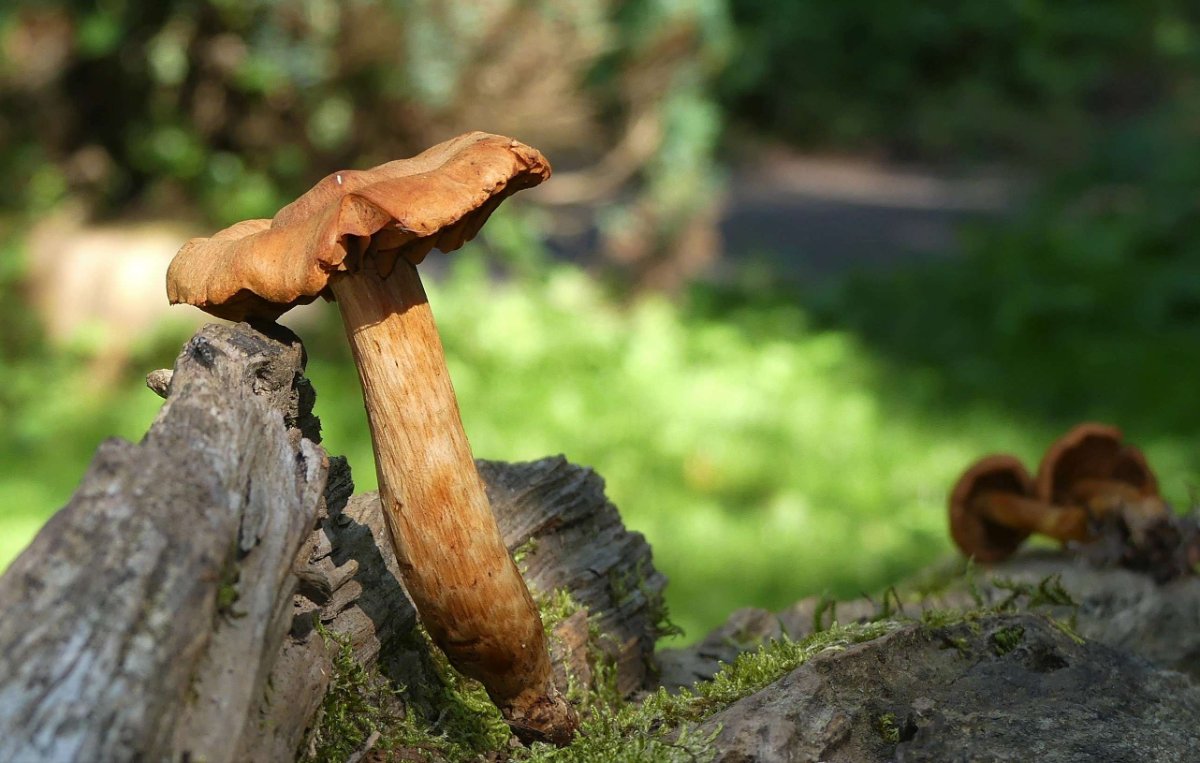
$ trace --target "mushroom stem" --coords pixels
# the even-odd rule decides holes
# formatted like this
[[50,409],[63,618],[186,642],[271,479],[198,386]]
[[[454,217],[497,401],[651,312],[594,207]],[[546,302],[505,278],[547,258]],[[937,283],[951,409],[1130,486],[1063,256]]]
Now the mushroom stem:
[[372,264],[332,280],[331,287],[337,300],[359,373],[374,449],[381,500],[405,585],[430,636],[459,671],[480,681],[522,739],[568,743],[578,726],[575,713],[555,688],[541,620],[528,590],[504,544],[466,438],[435,323],[416,268],[402,257],[388,278],[380,278]]
[[982,514],[992,522],[1018,531],[1043,534],[1061,541],[1082,541],[1089,538],[1088,515],[1084,509],[1076,507],[1061,507],[1033,498],[1003,491],[988,491],[977,496],[974,500]]
[[1093,517],[1102,517],[1113,512],[1124,510],[1132,512],[1136,516],[1146,518],[1166,516],[1167,510],[1162,500],[1154,495],[1150,495],[1130,483],[1114,479],[1086,478],[1075,481],[1070,487],[1069,496],[1071,503],[1085,507]]

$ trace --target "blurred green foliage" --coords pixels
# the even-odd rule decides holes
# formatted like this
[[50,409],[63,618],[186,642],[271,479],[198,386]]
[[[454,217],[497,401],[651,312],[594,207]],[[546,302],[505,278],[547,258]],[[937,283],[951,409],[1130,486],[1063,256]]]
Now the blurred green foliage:
[[[20,241],[11,231],[0,228],[0,292],[6,296],[0,302],[0,380],[0,431],[5,432],[0,445],[0,495],[4,496],[0,517],[0,569],[25,546],[48,517],[68,499],[98,443],[111,435],[139,440],[158,407],[158,400],[145,398],[127,376],[119,387],[96,384],[90,370],[93,354],[83,349],[55,348],[44,342],[37,322],[27,314],[28,306],[21,298],[22,255]],[[177,337],[161,336],[144,341],[137,351],[141,358],[170,343],[177,347]]]
[[[822,593],[849,596],[878,589],[950,551],[945,532],[944,493],[966,463],[987,450],[1013,450],[1032,464],[1057,431],[1056,422],[1006,409],[984,394],[946,400],[940,365],[916,370],[877,359],[852,333],[818,328],[793,300],[769,300],[699,286],[680,304],[653,295],[624,308],[581,272],[570,268],[539,269],[539,275],[496,283],[470,249],[457,256],[450,278],[429,287],[469,435],[479,457],[521,460],[558,452],[598,470],[629,525],[646,533],[654,546],[656,563],[672,577],[667,596],[674,617],[696,638],[740,605],[783,606],[803,595]],[[50,365],[34,354],[11,361],[4,374],[20,382],[0,424],[13,434],[0,443],[0,482],[13,510],[0,517],[0,558],[8,559],[43,519],[68,497],[96,441],[111,433],[137,439],[148,425],[159,402],[132,373],[119,387],[97,391],[80,359],[60,357]],[[375,485],[370,442],[351,358],[332,316],[321,328],[304,328],[328,449],[349,455],[359,490]],[[1195,435],[1154,428],[1136,404],[1120,409],[1162,473],[1165,489],[1177,503],[1187,500],[1187,474],[1196,474]],[[142,348],[137,371],[169,364],[178,345],[165,340]]]
[[1079,141],[1090,136],[1098,123],[1115,123],[1186,95],[1194,99],[1200,62],[1200,6],[1186,0],[1053,0],[919,0],[902,4],[880,0],[848,0],[836,3],[729,0],[738,37],[737,65],[727,69],[721,83],[723,102],[739,121],[798,145],[884,150],[894,156],[955,161],[1012,157],[1061,160],[1074,155]]
[[[1053,169],[1012,218],[967,230],[963,255],[788,292],[747,284],[693,287],[672,301],[655,294],[619,300],[576,270],[548,266],[541,233],[555,220],[554,207],[506,207],[431,291],[470,436],[479,456],[515,460],[558,452],[598,470],[630,525],[647,533],[670,583],[673,616],[696,638],[739,605],[782,606],[810,592],[850,596],[879,588],[947,551],[943,498],[959,469],[985,451],[1012,450],[1032,465],[1049,440],[1080,417],[1109,419],[1145,447],[1172,501],[1187,503],[1200,470],[1200,406],[1193,392],[1200,332],[1200,110],[1198,10],[1181,0],[1079,2],[924,0],[916,3],[671,0],[333,2],[329,0],[102,0],[94,2],[24,2],[0,6],[0,146],[0,202],[18,221],[79,198],[96,214],[186,214],[212,225],[269,214],[326,171],[409,154],[456,131],[475,127],[518,135],[552,154],[562,187],[593,189],[602,248],[651,284],[671,284],[703,263],[697,222],[710,214],[719,175],[714,158],[726,123],[803,146],[951,160],[1010,158]],[[142,341],[119,385],[97,385],[90,352],[49,347],[22,309],[20,238],[0,229],[0,424],[1,566],[68,497],[96,445],[105,436],[141,437],[160,402],[141,387],[141,373],[170,363],[182,337],[170,332]],[[330,451],[349,454],[360,489],[372,487],[374,472],[355,374],[333,324],[305,333]],[[505,255],[507,279],[488,278],[472,252],[483,246]]]
[[[843,594],[874,587],[943,550],[937,476],[948,476],[969,451],[952,435],[939,446],[925,441],[927,424],[897,420],[874,401],[872,369],[843,334],[810,334],[801,311],[792,307],[748,308],[727,319],[680,311],[657,298],[624,312],[578,271],[557,271],[547,279],[497,288],[472,261],[466,261],[445,285],[430,289],[469,434],[479,457],[523,459],[559,452],[599,470],[628,522],[652,538],[658,563],[672,574],[671,602],[678,617],[696,633],[747,600],[781,605],[798,595],[832,586]],[[109,433],[138,438],[159,402],[133,379],[110,391],[94,391],[80,358],[32,355],[8,360],[4,376],[18,383],[7,387],[0,474],[10,511],[3,514],[4,559],[9,558],[47,515],[67,499],[95,443]],[[335,324],[309,339],[310,365],[329,449],[349,455],[359,489],[373,487],[372,455],[353,366]],[[159,355],[136,366],[168,365],[171,357]],[[794,579],[801,559],[804,583]]]
[[1105,417],[1146,432],[1173,433],[1200,443],[1200,403],[1191,391],[1200,369],[1195,349],[1200,343],[1200,211],[1195,190],[1200,186],[1200,121],[1185,111],[1164,111],[1119,130],[1107,130],[1095,137],[1086,160],[1044,182],[1025,209],[1012,220],[975,226],[964,235],[965,256],[953,261],[930,263],[889,274],[862,274],[811,300],[828,326],[852,330],[876,353],[904,366],[938,376],[945,397],[963,402],[983,398],[1061,425],[1082,416]]
[[711,196],[715,147],[722,123],[710,87],[725,57],[730,36],[723,0],[584,0],[565,4],[546,0],[418,0],[377,2],[324,0],[100,0],[23,1],[0,6],[0,173],[10,180],[0,187],[0,206],[41,213],[69,195],[97,214],[166,213],[222,226],[247,217],[267,217],[332,169],[369,165],[408,155],[470,128],[513,135],[547,152],[560,169],[597,169],[608,210],[606,221],[638,220],[640,236],[622,244],[628,261],[661,259]]

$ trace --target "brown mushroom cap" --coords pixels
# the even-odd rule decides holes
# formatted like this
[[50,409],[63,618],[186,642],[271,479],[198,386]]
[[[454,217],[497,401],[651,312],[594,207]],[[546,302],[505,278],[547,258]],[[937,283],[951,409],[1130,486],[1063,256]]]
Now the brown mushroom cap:
[[184,245],[168,268],[167,291],[171,304],[188,303],[227,320],[274,319],[295,305],[309,303],[319,296],[329,297],[328,284],[333,275],[362,266],[368,257],[386,278],[401,255],[417,265],[433,247],[448,253],[472,238],[503,199],[519,190],[538,184],[550,176],[550,165],[538,151],[513,139],[474,131],[435,146],[412,158],[389,162],[366,171],[345,171],[331,174],[269,220],[251,220],[238,223],[208,238],[195,238]]
[[1112,480],[1130,485],[1143,496],[1158,496],[1157,479],[1139,448],[1123,444],[1123,434],[1119,428],[1099,423],[1085,422],[1074,427],[1049,447],[1040,464],[1037,476],[1037,495],[1043,500],[1059,504],[1068,502],[1072,486],[1082,479]]
[[998,454],[982,458],[965,471],[954,486],[949,499],[950,527],[953,540],[963,553],[985,563],[998,562],[1011,556],[1030,533],[1000,525],[983,516],[976,498],[987,492],[1011,493],[1020,496],[1032,496],[1034,489],[1033,481],[1028,471],[1018,458],[1010,455]]

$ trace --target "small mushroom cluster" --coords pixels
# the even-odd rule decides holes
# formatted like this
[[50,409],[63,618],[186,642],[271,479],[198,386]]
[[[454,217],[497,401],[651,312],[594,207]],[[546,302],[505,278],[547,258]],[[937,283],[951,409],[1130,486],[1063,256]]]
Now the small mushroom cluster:
[[1064,542],[1089,543],[1097,538],[1097,527],[1107,519],[1116,517],[1128,527],[1144,527],[1168,518],[1170,513],[1159,492],[1157,479],[1139,448],[1125,443],[1120,429],[1099,423],[1083,423],[1073,428],[1051,445],[1041,460],[1036,476],[1032,476],[1019,459],[1010,455],[990,455],[976,462],[963,473],[950,494],[949,505],[951,536],[963,554],[983,563],[1001,562],[1011,556],[1030,534],[1039,533]]

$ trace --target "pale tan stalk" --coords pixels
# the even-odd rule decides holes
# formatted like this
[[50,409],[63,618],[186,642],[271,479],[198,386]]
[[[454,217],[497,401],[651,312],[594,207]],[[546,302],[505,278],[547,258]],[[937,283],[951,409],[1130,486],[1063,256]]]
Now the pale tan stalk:
[[406,587],[430,635],[458,670],[480,681],[518,733],[561,743],[572,736],[578,724],[573,711],[555,689],[541,621],[529,592],[503,542],[467,441],[433,317],[416,268],[402,258],[387,279],[378,276],[370,265],[331,281],[358,369],[374,447],[381,499]]
[[1087,511],[1078,507],[1062,507],[1047,503],[1038,499],[1000,491],[990,491],[975,497],[973,501],[987,519],[1005,527],[1023,532],[1042,534],[1061,541],[1083,541],[1090,537]]
[[1125,511],[1127,516],[1135,516],[1145,518],[1155,518],[1167,516],[1169,512],[1164,501],[1159,497],[1127,482],[1114,479],[1084,478],[1076,481],[1070,486],[1069,499],[1073,504],[1085,506],[1092,515],[1099,518],[1118,511]]

